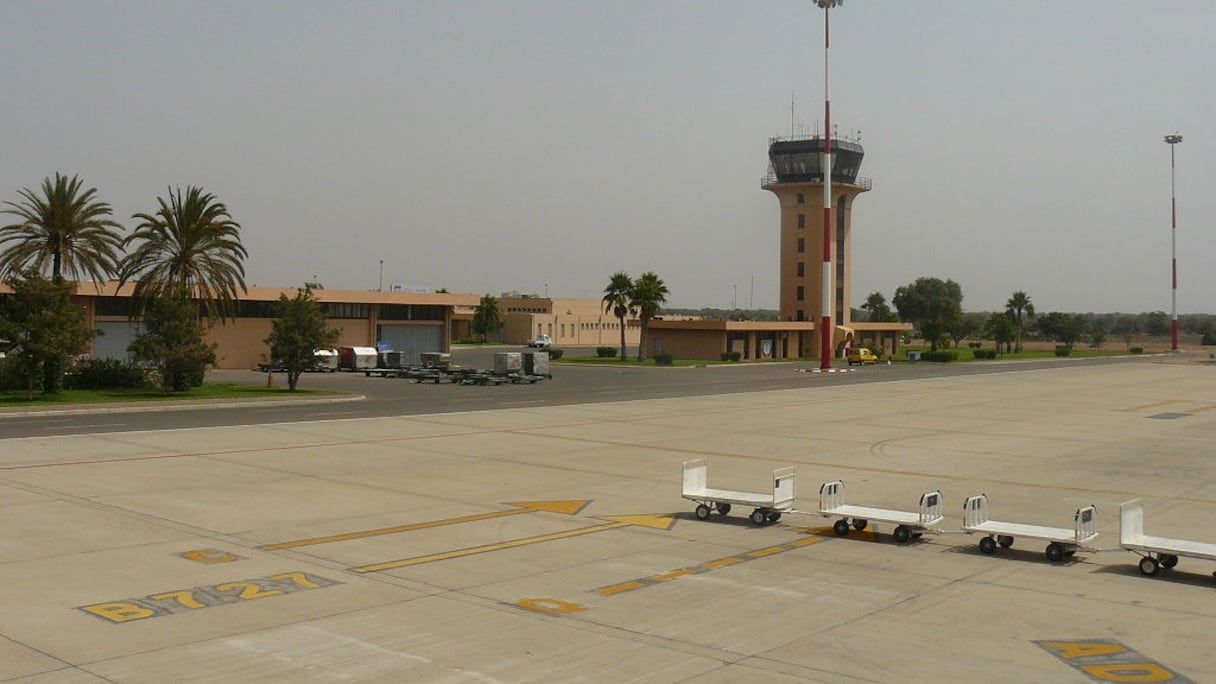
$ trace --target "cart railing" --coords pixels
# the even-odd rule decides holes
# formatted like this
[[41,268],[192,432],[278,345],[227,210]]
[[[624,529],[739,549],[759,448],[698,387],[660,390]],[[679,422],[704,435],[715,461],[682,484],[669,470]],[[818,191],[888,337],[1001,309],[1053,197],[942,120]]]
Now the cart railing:
[[824,511],[830,510],[838,508],[844,504],[844,481],[838,480],[821,484],[819,495],[820,499],[819,504],[819,510]]
[[682,488],[684,493],[705,491],[707,483],[707,465],[703,459],[685,461],[683,465]]
[[964,527],[976,527],[988,521],[988,498],[983,494],[974,496],[968,497],[964,502],[963,506],[964,510]]
[[774,470],[774,489],[773,494],[774,508],[787,508],[792,507],[795,497],[795,466],[786,466]]
[[1097,533],[1096,528],[1097,522],[1096,507],[1091,505],[1078,509],[1074,517],[1076,539],[1078,541],[1092,537]]
[[924,493],[920,500],[920,520],[921,524],[930,524],[943,518],[943,507],[942,496],[939,491]]
[[1121,503],[1120,508],[1120,537],[1123,542],[1133,541],[1143,535],[1144,513],[1141,498]]

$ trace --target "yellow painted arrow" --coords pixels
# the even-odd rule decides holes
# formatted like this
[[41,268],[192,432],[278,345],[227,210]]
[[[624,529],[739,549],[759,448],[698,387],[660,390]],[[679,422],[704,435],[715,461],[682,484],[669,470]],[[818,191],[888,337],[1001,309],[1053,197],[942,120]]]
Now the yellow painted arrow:
[[603,519],[614,521],[605,524],[479,546],[411,558],[390,561],[352,568],[353,572],[364,573],[375,572],[461,557],[544,542],[557,540],[631,526],[640,526],[668,530],[674,525],[675,519],[669,515],[635,515],[633,516],[604,516]]
[[283,542],[262,546],[263,550],[271,551],[391,534],[504,517],[526,513],[542,511],[575,515],[589,504],[589,500],[558,501],[511,502],[507,504],[517,508],[508,510],[485,513],[370,530],[359,531],[335,535]]

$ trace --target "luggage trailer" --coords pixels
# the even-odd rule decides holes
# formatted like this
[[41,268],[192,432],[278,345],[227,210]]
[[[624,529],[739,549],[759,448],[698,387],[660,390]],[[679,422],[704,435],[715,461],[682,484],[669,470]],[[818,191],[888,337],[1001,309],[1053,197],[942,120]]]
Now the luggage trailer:
[[773,470],[772,491],[760,493],[709,488],[707,484],[707,466],[704,460],[699,459],[683,462],[682,497],[697,503],[695,514],[699,520],[707,520],[713,510],[724,516],[730,512],[734,504],[754,508],[748,519],[756,525],[775,522],[781,518],[782,513],[792,511],[795,495],[795,469],[792,465]]
[[1139,567],[1140,572],[1147,576],[1156,576],[1161,568],[1171,569],[1176,566],[1180,557],[1186,557],[1210,560],[1216,560],[1216,543],[1210,543],[1150,536],[1143,533],[1144,519],[1143,507],[1140,499],[1123,502],[1120,506],[1120,547],[1141,556]]
[[860,532],[873,522],[894,524],[893,536],[896,542],[903,544],[920,537],[927,532],[935,532],[943,520],[942,509],[942,496],[939,490],[922,494],[918,511],[912,512],[844,504],[844,481],[824,482],[820,488],[819,514],[828,518],[841,518],[833,524],[833,531],[838,536],[846,536],[851,526]]
[[961,529],[970,534],[982,534],[978,546],[984,554],[993,554],[998,546],[1005,548],[1012,546],[1016,537],[1048,541],[1045,553],[1048,560],[1058,562],[1074,555],[1078,550],[1093,551],[1087,544],[1097,538],[1096,523],[1096,508],[1091,505],[1078,509],[1074,515],[1074,525],[1073,529],[992,520],[988,519],[988,498],[983,494],[966,498],[964,505],[964,523]]

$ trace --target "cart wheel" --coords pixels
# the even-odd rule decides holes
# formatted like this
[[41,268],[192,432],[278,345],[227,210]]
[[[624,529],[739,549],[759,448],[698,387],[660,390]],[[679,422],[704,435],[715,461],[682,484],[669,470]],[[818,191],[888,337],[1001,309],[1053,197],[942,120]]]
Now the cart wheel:
[[1008,548],[1012,546],[1014,542],[1014,537],[1006,535],[1001,535],[997,537],[997,541],[1002,548]]
[[833,531],[838,536],[847,536],[849,529],[849,523],[845,520],[838,520],[833,525]]
[[861,520],[853,519],[853,528],[859,531],[865,530],[868,524],[866,520]]
[[1046,556],[1049,561],[1054,562],[1062,561],[1065,557],[1065,551],[1064,547],[1057,543],[1053,542],[1046,547]]
[[704,504],[699,504],[695,510],[695,514],[698,519],[703,521],[708,519],[710,514],[710,508]]
[[718,513],[725,516],[730,512],[731,508],[731,504],[727,503],[716,503],[716,509]]
[[1148,576],[1155,576],[1159,570],[1159,565],[1156,559],[1149,557],[1142,557],[1139,563],[1139,569],[1142,574]]
[[762,525],[768,520],[767,514],[762,509],[755,509],[750,516],[750,521],[757,525]]
[[994,553],[997,547],[997,542],[991,537],[984,537],[979,540],[979,548],[983,553],[988,554]]
[[894,530],[893,535],[896,542],[902,544],[907,543],[911,540],[912,536],[911,530],[907,526],[899,525]]
[[1167,569],[1173,569],[1177,564],[1179,559],[1177,555],[1169,554],[1164,554],[1159,557],[1161,566]]
[[768,522],[774,523],[780,520],[782,514],[779,512],[772,512],[767,515]]

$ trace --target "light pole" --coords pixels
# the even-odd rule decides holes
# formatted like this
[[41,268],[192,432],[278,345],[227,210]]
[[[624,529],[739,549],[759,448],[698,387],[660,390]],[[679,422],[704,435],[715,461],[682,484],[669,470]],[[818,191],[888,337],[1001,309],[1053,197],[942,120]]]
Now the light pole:
[[377,291],[382,291],[383,275],[383,268],[384,262],[382,258],[379,262],[379,278]]
[[824,71],[825,126],[824,147],[822,154],[824,195],[823,200],[823,259],[821,279],[822,294],[821,299],[820,344],[821,370],[830,370],[833,351],[832,334],[833,330],[832,313],[832,269],[831,248],[832,244],[831,141],[829,56],[830,41],[829,20],[830,9],[842,5],[844,0],[815,0],[817,6],[824,10],[824,46],[825,50]]
[[1177,308],[1177,272],[1176,249],[1176,212],[1175,189],[1175,163],[1174,146],[1182,141],[1182,136],[1177,134],[1164,136],[1164,141],[1170,145],[1171,159],[1170,171],[1171,179],[1171,280],[1172,284],[1171,293],[1171,351],[1178,351],[1178,340],[1179,334]]

